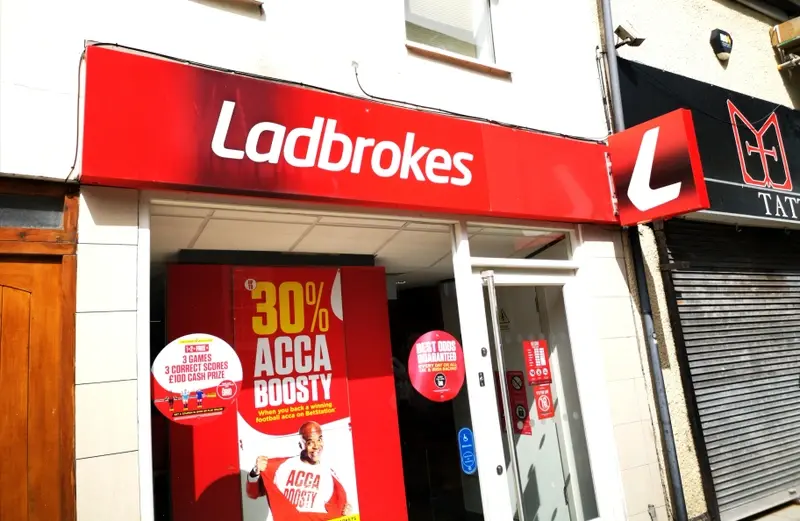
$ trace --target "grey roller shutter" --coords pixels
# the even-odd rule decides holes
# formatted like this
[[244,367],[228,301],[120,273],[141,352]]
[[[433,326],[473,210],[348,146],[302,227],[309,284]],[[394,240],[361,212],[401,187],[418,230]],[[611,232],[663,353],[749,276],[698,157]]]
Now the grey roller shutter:
[[696,403],[696,413],[721,521],[735,521],[797,498],[800,487],[800,232],[788,233],[778,229],[744,228],[679,220],[665,222],[662,237],[662,262],[671,279],[679,325],[675,342],[686,351],[684,359]]

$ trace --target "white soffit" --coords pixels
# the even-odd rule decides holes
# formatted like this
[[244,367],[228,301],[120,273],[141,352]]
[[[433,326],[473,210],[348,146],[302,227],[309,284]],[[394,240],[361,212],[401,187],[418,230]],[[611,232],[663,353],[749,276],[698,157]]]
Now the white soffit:
[[[178,206],[159,202],[151,205],[151,254],[154,263],[163,263],[183,249],[210,250],[275,251],[303,253],[324,253],[374,255],[377,264],[385,267],[389,275],[413,283],[424,284],[453,277],[450,256],[450,223],[383,216],[343,215],[310,211],[251,207],[192,206],[182,201]],[[559,236],[560,232],[498,227],[490,225],[469,226],[471,248],[476,256],[522,258]]]

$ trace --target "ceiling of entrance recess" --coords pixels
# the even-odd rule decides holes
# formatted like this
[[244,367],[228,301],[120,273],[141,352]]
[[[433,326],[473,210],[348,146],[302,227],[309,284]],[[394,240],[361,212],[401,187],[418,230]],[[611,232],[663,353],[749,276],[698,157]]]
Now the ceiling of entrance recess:
[[[153,204],[151,208],[151,256],[154,263],[167,262],[181,250],[224,250],[356,254],[375,256],[376,264],[386,268],[387,274],[396,280],[412,284],[433,282],[453,277],[449,225],[444,223],[366,216],[345,216],[329,213],[295,212],[273,209],[223,209]],[[560,237],[560,232],[482,226],[469,227],[472,256],[524,258]]]

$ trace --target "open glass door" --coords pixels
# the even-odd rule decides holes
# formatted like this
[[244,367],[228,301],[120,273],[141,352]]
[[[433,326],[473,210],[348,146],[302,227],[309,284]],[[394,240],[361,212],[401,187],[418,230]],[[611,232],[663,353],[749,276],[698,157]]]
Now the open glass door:
[[[470,256],[470,236],[465,223],[455,225],[453,255],[459,319],[464,348],[470,413],[474,429],[483,520],[491,521],[582,521],[599,517],[575,370],[564,295],[566,286],[575,279],[577,264],[567,259],[501,258]],[[573,320],[573,333],[579,325]]]
[[486,314],[501,415],[501,426],[509,492],[513,503],[514,519],[518,521],[579,521],[597,517],[592,479],[567,327],[562,290],[557,277],[548,285],[546,278],[516,274],[509,278],[490,269],[481,273]]

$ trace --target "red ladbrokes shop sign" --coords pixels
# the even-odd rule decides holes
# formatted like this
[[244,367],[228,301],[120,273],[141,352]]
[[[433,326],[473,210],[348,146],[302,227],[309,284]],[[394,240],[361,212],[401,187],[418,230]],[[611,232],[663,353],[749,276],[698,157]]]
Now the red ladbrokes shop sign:
[[[248,77],[106,47],[88,47],[81,183],[141,188],[175,188],[293,198],[418,211],[572,222],[618,223],[605,156],[612,148],[605,145],[401,107],[258,78]],[[707,207],[707,202],[694,196],[693,183],[702,177],[685,170],[693,164],[655,166],[686,181],[670,201],[669,215]],[[634,186],[649,199],[646,211],[635,208],[624,219],[626,223],[658,218],[658,187],[650,187],[650,164],[642,160]],[[663,139],[691,147],[696,142],[683,136],[689,127],[662,128]],[[626,141],[617,157],[626,157],[639,148],[639,134]]]
[[86,93],[81,183],[115,186],[181,188],[234,192],[426,211],[568,221],[615,222],[603,145],[568,139],[364,100],[257,78],[246,77],[103,47],[88,47]]

